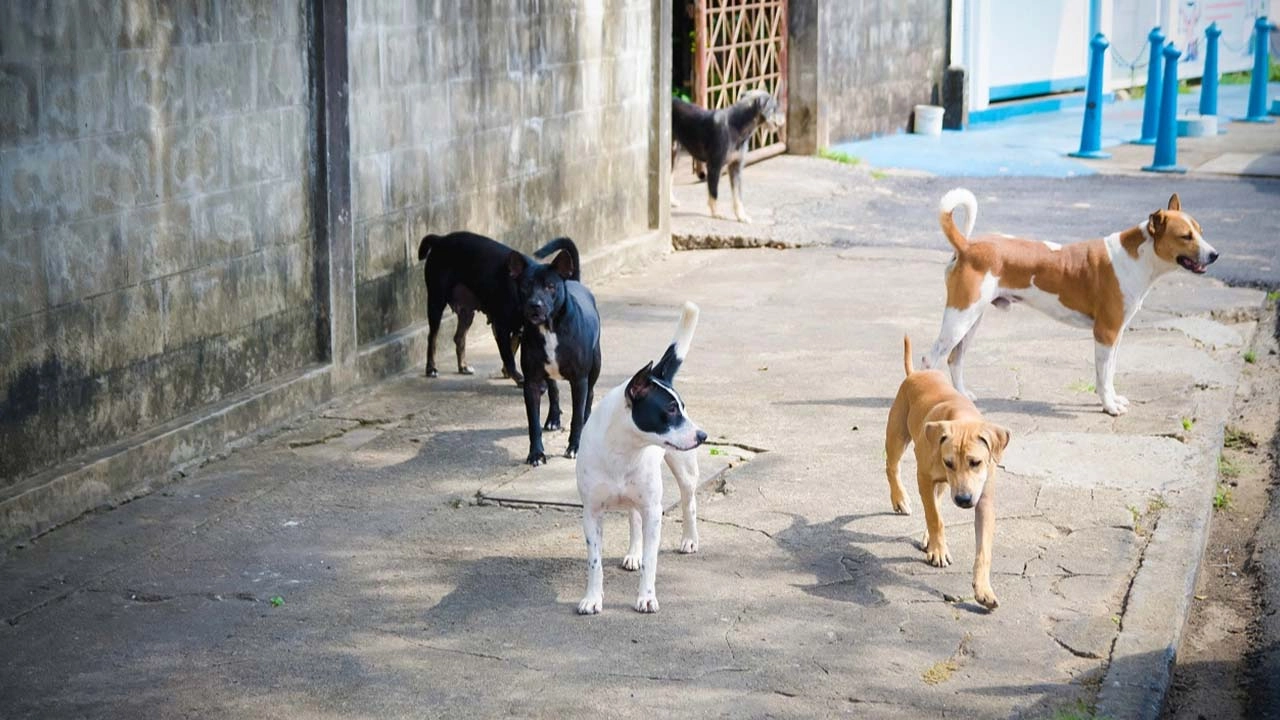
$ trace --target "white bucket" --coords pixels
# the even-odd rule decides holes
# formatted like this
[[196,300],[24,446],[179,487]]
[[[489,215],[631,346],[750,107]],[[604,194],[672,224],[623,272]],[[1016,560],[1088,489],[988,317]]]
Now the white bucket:
[[1177,119],[1177,137],[1201,137],[1216,136],[1218,132],[1217,127],[1217,117],[1211,115],[1207,116],[1203,115],[1190,114]]
[[914,110],[914,116],[913,133],[937,137],[941,135],[943,122],[944,108],[930,105],[915,105]]

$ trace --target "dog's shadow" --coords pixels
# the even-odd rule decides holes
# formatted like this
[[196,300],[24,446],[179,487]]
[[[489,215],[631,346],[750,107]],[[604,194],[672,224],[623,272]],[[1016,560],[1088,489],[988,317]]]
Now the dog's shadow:
[[[945,600],[941,591],[929,584],[895,571],[890,566],[925,562],[920,542],[908,536],[886,536],[852,530],[848,527],[864,519],[897,514],[886,512],[872,512],[838,516],[826,522],[810,523],[801,515],[789,513],[791,525],[773,535],[775,543],[790,554],[797,565],[809,569],[819,578],[826,578],[842,573],[846,576],[797,587],[808,594],[827,600],[851,603],[866,607],[877,607],[890,603],[881,588],[901,586]],[[912,549],[906,555],[894,557],[880,557],[863,547],[874,544],[902,545]],[[984,614],[988,611],[975,603],[959,602],[952,606]],[[832,571],[837,563],[840,567],[839,573]]]
[[564,583],[559,579],[581,566],[581,559],[533,557],[487,556],[467,561],[444,561],[452,565],[450,575],[455,587],[425,612],[422,618],[439,633],[462,632],[478,624],[503,625],[527,612],[532,607],[565,607],[557,598],[557,587]]

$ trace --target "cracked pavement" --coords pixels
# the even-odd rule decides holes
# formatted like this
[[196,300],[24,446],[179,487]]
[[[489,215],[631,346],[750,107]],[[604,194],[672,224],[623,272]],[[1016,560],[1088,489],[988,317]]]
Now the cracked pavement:
[[[699,553],[678,555],[680,511],[667,513],[657,576],[661,613],[649,616],[631,611],[638,577],[617,567],[626,546],[626,516],[607,516],[603,615],[575,615],[586,577],[579,513],[554,502],[511,507],[484,499],[495,487],[538,493],[572,475],[563,432],[547,433],[548,467],[526,468],[522,398],[512,382],[489,378],[500,365],[486,327],[477,324],[468,343],[476,375],[424,379],[419,368],[345,397],[134,502],[97,512],[10,551],[0,561],[0,705],[6,718],[63,716],[532,717],[1046,717],[1080,699],[1092,704],[1109,672],[1132,661],[1144,641],[1144,583],[1177,591],[1179,567],[1164,560],[1165,532],[1183,533],[1211,491],[1220,431],[1263,294],[1176,274],[1157,287],[1124,342],[1116,383],[1134,404],[1128,416],[1110,419],[1077,384],[1093,377],[1089,335],[1027,310],[989,314],[966,369],[986,416],[1011,428],[1014,436],[995,487],[998,513],[992,579],[1001,607],[989,614],[971,599],[972,514],[944,507],[953,566],[929,567],[919,547],[924,518],[892,514],[883,467],[883,423],[901,376],[902,334],[923,347],[937,331],[946,253],[937,248],[871,247],[825,242],[797,249],[712,250],[671,254],[643,269],[593,283],[604,320],[602,393],[664,350],[684,299],[702,306],[699,330],[678,382],[691,415],[733,455],[705,454]],[[934,223],[932,195],[911,225]]]

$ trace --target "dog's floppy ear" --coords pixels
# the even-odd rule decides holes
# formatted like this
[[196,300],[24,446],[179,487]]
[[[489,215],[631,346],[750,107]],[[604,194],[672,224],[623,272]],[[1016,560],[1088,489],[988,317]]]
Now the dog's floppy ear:
[[650,376],[653,369],[653,363],[651,360],[646,366],[636,373],[628,383],[625,393],[629,405],[639,399],[643,398],[648,392],[652,386],[652,382]]
[[926,440],[930,446],[937,448],[952,434],[952,425],[951,421],[933,421],[925,424],[924,429]]
[[513,251],[508,255],[507,266],[511,278],[518,278],[523,274],[527,266],[528,262],[523,254],[517,251]]
[[575,270],[572,257],[569,252],[563,250],[556,255],[551,264],[560,276],[565,279],[572,279],[575,274]]
[[1168,204],[1168,210],[1175,211],[1181,211],[1180,199],[1176,191],[1171,197]]
[[979,438],[988,445],[993,463],[999,463],[1002,459],[1003,453],[1011,438],[1010,430],[1002,426],[985,422],[979,434]]
[[1166,218],[1164,210],[1157,210],[1149,216],[1149,221],[1147,229],[1149,234],[1154,238],[1162,234],[1166,225]]

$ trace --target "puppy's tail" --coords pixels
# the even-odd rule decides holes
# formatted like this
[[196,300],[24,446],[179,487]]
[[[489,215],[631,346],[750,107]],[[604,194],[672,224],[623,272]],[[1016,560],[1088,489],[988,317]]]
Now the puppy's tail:
[[910,376],[914,371],[912,360],[912,350],[909,335],[904,334],[904,356],[903,358],[904,366],[905,375]]
[[682,364],[690,347],[699,315],[699,309],[697,305],[691,302],[685,302],[674,339],[652,371],[654,376],[667,382],[671,381]]
[[[941,200],[939,210],[940,214],[939,219],[943,232],[958,254],[962,254],[968,246],[968,239],[972,232],[976,223],[977,205],[976,198],[969,190],[962,188],[956,188],[946,193]],[[962,207],[965,212],[965,224],[963,233],[957,228],[953,213],[957,207]]]
[[421,239],[418,251],[418,260],[425,260],[432,248],[433,243],[441,238],[439,236],[432,234],[428,234]]
[[581,282],[581,269],[578,250],[575,243],[570,238],[560,237],[549,242],[534,252],[535,258],[544,259],[560,251],[568,252],[573,264],[573,274],[569,279]]

